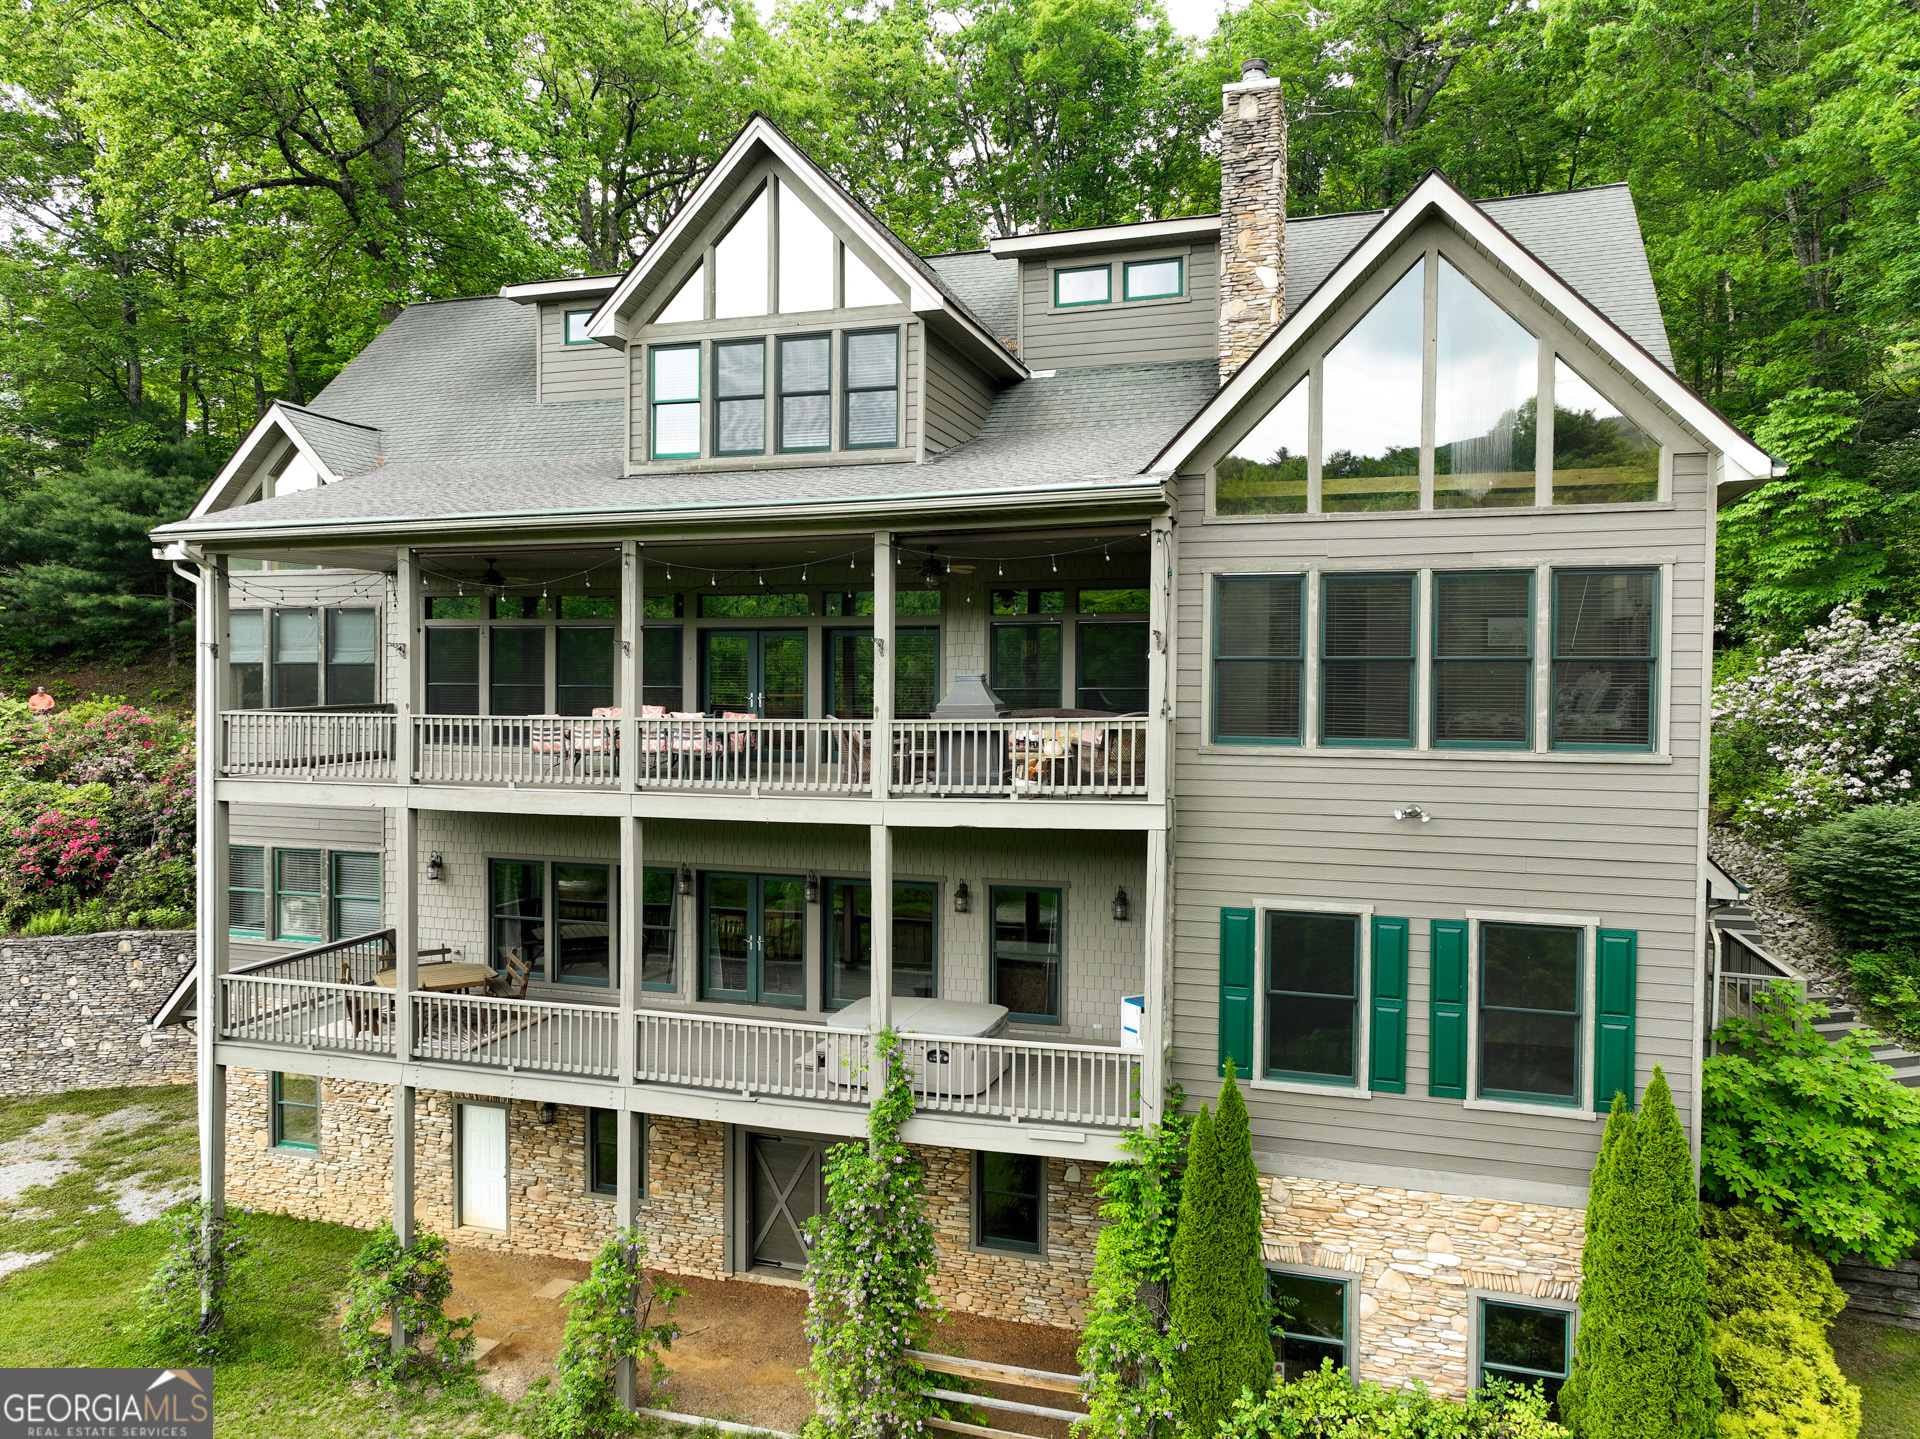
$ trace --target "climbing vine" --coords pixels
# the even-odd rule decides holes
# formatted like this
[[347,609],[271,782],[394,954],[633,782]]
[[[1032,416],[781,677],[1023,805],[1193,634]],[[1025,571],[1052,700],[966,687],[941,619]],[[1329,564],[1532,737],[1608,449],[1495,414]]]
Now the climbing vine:
[[1160,1122],[1130,1134],[1121,1146],[1130,1158],[1106,1167],[1101,1182],[1103,1226],[1097,1238],[1090,1314],[1079,1355],[1089,1416],[1075,1431],[1079,1439],[1164,1439],[1177,1431],[1176,1409],[1167,1376],[1176,1343],[1169,1329],[1169,1290],[1172,1274],[1172,1244],[1179,1203],[1179,1181],[1192,1120],[1181,1113],[1185,1093],[1175,1084],[1167,1089]]
[[205,1363],[218,1357],[223,1346],[230,1304],[245,1278],[255,1246],[248,1229],[248,1211],[237,1207],[216,1212],[203,1201],[195,1201],[167,1214],[170,1241],[165,1255],[140,1292],[147,1337],[171,1359]]
[[[383,1221],[353,1260],[346,1292],[347,1308],[341,1323],[342,1345],[351,1368],[388,1385],[403,1386],[418,1380],[446,1381],[471,1372],[474,1317],[454,1317],[443,1312],[453,1287],[445,1238],[420,1231],[411,1245],[401,1245],[390,1221]],[[374,1327],[390,1315],[410,1341],[400,1353],[394,1352],[389,1335]]]
[[[607,1439],[636,1432],[637,1418],[622,1408],[615,1390],[617,1366],[622,1359],[633,1358],[638,1402],[648,1406],[665,1382],[670,1371],[660,1356],[682,1332],[671,1316],[673,1307],[686,1291],[644,1270],[645,1238],[637,1229],[624,1229],[609,1238],[596,1254],[588,1278],[569,1291],[566,1329],[556,1361],[557,1383],[539,1379],[528,1429],[540,1439]],[[651,1322],[656,1305],[665,1317],[662,1323]]]
[[829,1154],[826,1174],[827,1212],[809,1221],[807,1337],[812,1347],[809,1381],[819,1411],[806,1429],[810,1439],[896,1439],[923,1435],[940,1406],[924,1395],[927,1373],[908,1353],[923,1346],[940,1309],[929,1285],[935,1259],[934,1231],[924,1209],[921,1173],[896,1134],[915,1111],[910,1083],[896,1034],[888,1029],[873,1037],[874,1061],[884,1078],[870,1115],[868,1140],[836,1146]]

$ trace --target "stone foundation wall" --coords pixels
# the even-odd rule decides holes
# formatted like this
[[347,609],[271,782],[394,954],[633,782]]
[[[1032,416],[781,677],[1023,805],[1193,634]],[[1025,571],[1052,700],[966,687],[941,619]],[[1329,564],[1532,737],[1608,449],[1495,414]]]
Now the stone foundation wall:
[[194,1034],[184,1026],[150,1031],[145,1022],[194,962],[194,931],[135,931],[0,940],[0,1095],[21,1096],[132,1085],[161,1085],[192,1082],[195,1074]]
[[1472,1291],[1571,1302],[1578,1294],[1585,1211],[1326,1181],[1263,1176],[1265,1257],[1270,1266],[1296,1265],[1343,1271],[1357,1277],[1359,1376],[1395,1385],[1421,1380],[1436,1391],[1462,1397],[1471,1386]]
[[1044,1252],[1038,1256],[976,1248],[973,1243],[972,1151],[940,1147],[914,1146],[925,1177],[929,1214],[935,1227],[938,1265],[933,1285],[936,1295],[952,1309],[1015,1321],[1079,1329],[1087,1322],[1099,1204],[1098,1187],[1103,1166],[1052,1158],[1047,1161]]

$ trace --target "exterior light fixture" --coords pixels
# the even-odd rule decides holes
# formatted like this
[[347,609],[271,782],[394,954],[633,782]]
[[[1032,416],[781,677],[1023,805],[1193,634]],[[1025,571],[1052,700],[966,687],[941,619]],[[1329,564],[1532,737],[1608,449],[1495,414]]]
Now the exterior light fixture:
[[1125,922],[1129,920],[1131,907],[1129,897],[1123,886],[1117,889],[1112,903],[1112,910],[1113,918],[1119,922]]
[[966,882],[962,879],[955,887],[952,903],[954,912],[958,914],[965,914],[969,912],[970,906],[970,892]]
[[677,883],[678,895],[685,896],[691,895],[693,891],[693,873],[689,865],[684,864],[679,868]]
[[1412,819],[1424,824],[1431,821],[1432,815],[1418,804],[1409,804],[1394,811],[1393,816],[1394,820],[1401,821]]
[[807,904],[818,904],[820,900],[820,878],[816,871],[808,871],[804,881],[804,899]]
[[552,1102],[542,1102],[538,1110],[538,1123],[544,1126],[550,1126],[555,1123],[557,1115],[557,1106]]
[[441,882],[444,878],[444,861],[441,852],[435,851],[429,855],[426,866],[426,878],[433,882]]

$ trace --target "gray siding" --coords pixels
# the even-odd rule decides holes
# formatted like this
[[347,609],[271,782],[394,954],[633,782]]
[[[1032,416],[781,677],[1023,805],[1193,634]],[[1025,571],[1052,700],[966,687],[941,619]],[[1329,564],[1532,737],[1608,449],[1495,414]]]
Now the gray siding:
[[591,300],[541,306],[538,369],[539,398],[542,404],[586,400],[618,400],[621,396],[625,360],[621,351],[601,344],[566,345],[564,320],[567,310],[593,309]]
[[938,454],[976,436],[992,403],[994,390],[984,377],[949,346],[934,336],[928,346],[926,438],[927,453]]
[[1196,242],[1186,252],[1186,297],[1178,302],[1119,302],[1060,310],[1053,309],[1052,272],[1056,269],[1112,261],[1115,296],[1121,293],[1122,264],[1129,259],[1164,257],[1179,252],[1179,247],[1157,247],[1069,257],[1059,255],[1021,261],[1020,357],[1032,368],[1043,370],[1214,358],[1217,353],[1218,263],[1216,245]]
[[[1274,899],[1373,904],[1376,914],[1411,918],[1407,1093],[1369,1098],[1248,1088],[1262,1169],[1517,1198],[1583,1191],[1601,1133],[1596,1120],[1551,1112],[1495,1112],[1427,1096],[1429,920],[1463,918],[1469,909],[1598,916],[1602,926],[1638,932],[1637,1084],[1643,1093],[1655,1063],[1664,1067],[1689,1130],[1696,1121],[1700,797],[1713,518],[1709,455],[1681,453],[1674,462],[1674,508],[1538,513],[1461,512],[1264,523],[1207,522],[1200,478],[1180,480],[1176,755],[1175,1072],[1191,1097],[1209,1096],[1216,1085],[1219,910]],[[1670,702],[1663,756],[1622,759],[1205,747],[1206,633],[1208,572],[1527,567],[1539,565],[1672,564],[1662,606],[1669,633],[1658,668]],[[1431,824],[1393,821],[1392,810],[1413,801],[1435,815]]]
[[[275,806],[232,804],[229,813],[229,842],[234,845],[257,845],[269,849],[305,849],[384,854],[389,860],[383,867],[383,891],[391,889],[392,877],[384,809],[293,805]],[[268,939],[236,937],[229,941],[231,963],[239,964],[305,947],[306,942],[285,942]],[[271,927],[273,864],[270,852],[267,858],[269,923]]]

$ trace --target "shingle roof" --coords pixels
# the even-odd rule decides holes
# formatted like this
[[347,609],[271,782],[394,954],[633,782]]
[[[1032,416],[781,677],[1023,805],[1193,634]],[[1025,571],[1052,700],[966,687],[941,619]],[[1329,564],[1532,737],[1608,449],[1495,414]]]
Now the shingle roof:
[[959,299],[997,337],[1011,338],[1016,335],[1018,323],[1018,260],[1000,259],[985,250],[930,256],[927,262],[944,282],[949,292]]
[[374,467],[381,452],[381,433],[377,426],[345,420],[304,407],[281,402],[278,407],[285,419],[314,450],[333,475],[344,476]]

